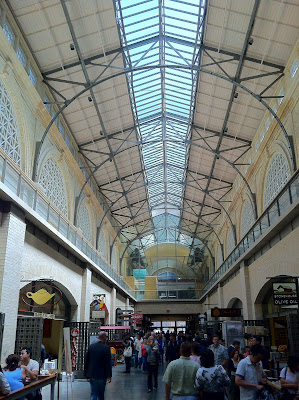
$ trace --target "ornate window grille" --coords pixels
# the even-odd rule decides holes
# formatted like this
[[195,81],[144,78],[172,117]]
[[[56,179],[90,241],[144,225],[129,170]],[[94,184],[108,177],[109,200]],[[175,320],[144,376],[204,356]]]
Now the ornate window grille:
[[116,272],[117,270],[117,254],[115,246],[113,246],[111,258],[111,263],[112,267]]
[[223,262],[223,258],[220,244],[218,244],[217,253],[217,268],[221,267],[220,266]]
[[246,234],[253,224],[255,220],[252,207],[249,201],[247,199],[244,204],[242,213],[241,222],[241,230],[240,234],[241,238]]
[[45,189],[45,194],[66,217],[68,217],[68,210],[66,190],[65,184],[60,168],[54,160],[51,158],[47,160],[47,161],[42,168],[39,180],[39,184]]
[[106,238],[105,233],[102,228],[100,232],[99,231],[97,246],[98,251],[102,254],[105,259],[107,259],[107,255],[106,240]]
[[20,137],[16,121],[15,113],[13,105],[9,95],[5,87],[0,80],[0,146],[16,164],[21,165],[20,138]]
[[235,246],[234,237],[233,232],[231,226],[227,234],[226,243],[226,257],[231,253]]
[[87,207],[84,202],[82,202],[79,208],[78,213],[78,218],[77,225],[79,229],[81,229],[82,232],[86,239],[90,242],[92,242],[92,232],[91,227],[90,216]]
[[285,156],[281,153],[277,153],[271,161],[269,166],[265,183],[264,192],[264,208],[266,208],[277,195],[282,188],[287,182],[290,178],[290,171]]

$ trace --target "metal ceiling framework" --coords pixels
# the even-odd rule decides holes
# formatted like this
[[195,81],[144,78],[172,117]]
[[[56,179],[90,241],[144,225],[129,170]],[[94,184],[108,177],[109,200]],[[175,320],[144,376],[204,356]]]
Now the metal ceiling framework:
[[[255,195],[240,168],[246,164],[244,157],[251,147],[252,135],[243,135],[230,128],[232,117],[236,107],[242,110],[245,95],[253,98],[259,106],[251,105],[260,116],[266,109],[270,112],[282,131],[288,146],[293,172],[296,166],[292,142],[275,111],[266,102],[274,97],[274,86],[283,75],[284,63],[248,54],[261,1],[255,0],[251,10],[245,18],[248,28],[242,35],[243,44],[239,52],[205,43],[204,30],[210,34],[209,24],[206,20],[206,14],[209,4],[202,0],[191,1],[175,0],[143,0],[134,2],[126,0],[114,0],[120,45],[92,55],[83,55],[74,27],[75,19],[71,19],[72,4],[63,0],[59,0],[79,61],[65,62],[58,68],[42,69],[44,81],[52,91],[59,109],[52,118],[40,141],[34,168],[34,179],[37,179],[41,150],[51,126],[62,113],[67,121],[70,115],[64,112],[77,100],[90,96],[90,106],[95,109],[97,121],[96,127],[98,134],[81,141],[79,135],[75,136],[81,153],[88,164],[90,172],[76,202],[76,211],[83,194],[85,185],[94,177],[103,196],[107,202],[105,214],[111,213],[118,225],[113,228],[126,240],[126,251],[137,240],[141,249],[147,248],[141,240],[152,233],[152,244],[159,243],[158,237],[163,228],[155,225],[155,218],[161,214],[178,216],[178,225],[171,234],[174,241],[180,242],[180,237],[187,235],[191,241],[190,255],[199,244],[206,246],[212,258],[212,253],[208,247],[209,237],[213,232],[222,244],[215,231],[221,210],[225,212],[231,225],[236,245],[235,230],[224,205],[237,174],[246,185],[257,217]],[[121,80],[121,89],[131,101],[127,126],[115,130],[110,128],[105,112],[103,99],[99,102],[100,90],[112,82],[112,91],[116,90],[116,83],[126,76],[126,91]],[[226,91],[226,102],[221,124],[203,122],[199,103],[201,90],[205,83],[203,75],[213,79],[213,87],[220,81]],[[131,172],[122,167],[127,157],[131,158]],[[221,171],[226,163],[231,171],[224,176]],[[198,156],[205,169],[198,168]],[[111,244],[111,252],[117,235]],[[106,177],[101,170],[109,172]]]

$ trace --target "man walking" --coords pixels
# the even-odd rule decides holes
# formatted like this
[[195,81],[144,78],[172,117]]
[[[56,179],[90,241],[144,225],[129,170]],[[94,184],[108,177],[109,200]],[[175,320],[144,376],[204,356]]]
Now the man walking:
[[111,360],[110,348],[106,344],[106,332],[100,332],[97,342],[90,345],[87,352],[85,361],[84,374],[85,377],[90,379],[91,393],[90,400],[104,400],[104,394],[106,382],[111,382],[112,373]]
[[235,384],[240,387],[240,400],[254,400],[256,397],[257,390],[262,390],[263,386],[266,382],[266,378],[263,370],[261,361],[264,355],[264,351],[263,347],[259,344],[254,344],[250,349],[250,355],[239,362],[235,376]]
[[171,333],[170,336],[170,340],[166,348],[166,361],[170,363],[172,361],[178,359],[180,355],[179,350],[179,346],[177,342],[176,341],[176,337],[174,333]]
[[173,400],[179,400],[183,399],[194,400],[198,399],[198,392],[195,386],[195,382],[196,374],[200,366],[198,363],[190,359],[191,351],[191,345],[188,341],[181,343],[180,352],[180,358],[169,363],[164,375],[163,380],[165,384],[165,400],[170,400],[170,391],[173,395]]
[[213,351],[214,355],[214,359],[215,365],[222,365],[225,369],[229,360],[228,358],[228,354],[226,348],[220,344],[220,339],[218,335],[214,335],[212,339],[213,344],[209,346],[209,349]]

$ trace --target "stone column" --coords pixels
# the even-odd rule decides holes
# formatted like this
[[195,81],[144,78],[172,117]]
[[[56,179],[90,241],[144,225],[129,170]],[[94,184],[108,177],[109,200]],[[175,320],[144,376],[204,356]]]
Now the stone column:
[[244,320],[250,320],[254,319],[253,310],[253,305],[252,303],[251,292],[248,266],[246,266],[243,260],[240,264],[240,276],[241,292],[243,295],[242,301],[243,309],[243,316]]
[[223,286],[222,288],[221,283],[219,283],[218,286],[217,290],[218,304],[218,308],[222,308],[224,307],[223,292]]
[[125,309],[127,310],[131,308],[130,307],[129,298],[126,298],[126,305]]
[[26,226],[24,213],[12,204],[0,201],[0,312],[5,314],[5,321],[3,334],[2,351],[2,356],[1,363],[3,363],[6,357],[10,354],[14,353],[15,345],[19,299],[22,264]]
[[80,322],[89,322],[90,320],[90,314],[91,292],[91,278],[92,274],[90,269],[88,265],[87,264],[85,270],[83,270],[82,281],[81,299],[80,312]]
[[111,290],[111,296],[110,294],[111,299],[110,304],[109,315],[110,325],[115,325],[116,321],[115,322],[116,306],[116,289],[114,286]]

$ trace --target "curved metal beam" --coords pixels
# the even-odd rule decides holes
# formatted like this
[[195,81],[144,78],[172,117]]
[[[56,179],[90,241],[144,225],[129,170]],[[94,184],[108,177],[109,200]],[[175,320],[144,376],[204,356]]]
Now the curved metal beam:
[[[128,243],[127,241],[127,244],[124,250],[120,259],[120,267],[121,269],[123,259],[128,247],[133,243],[131,242],[138,238],[138,235],[137,235]],[[214,259],[214,258],[210,249],[206,242],[199,238],[196,238],[200,240],[201,240],[204,245],[204,247],[206,247],[213,261]],[[154,231],[159,231],[164,229],[166,228],[155,228]],[[148,233],[153,232],[153,229],[150,229],[146,231],[143,233]],[[182,233],[183,231],[189,234],[190,233],[188,230],[184,229],[182,229]],[[187,247],[183,245],[181,245],[184,247]],[[216,233],[217,239],[218,237]],[[220,241],[219,242],[221,245]],[[159,244],[154,244],[157,245]],[[214,267],[215,269],[215,264]],[[214,264],[214,261],[213,262]]]
[[[239,82],[229,77],[210,71],[205,70],[199,66],[157,65],[159,66],[146,66],[129,68],[110,76],[87,84],[86,87],[70,99],[66,100],[62,108],[56,113],[51,121],[48,125],[44,133],[40,142],[35,161],[33,171],[33,180],[36,181],[39,162],[42,146],[51,127],[57,118],[64,110],[69,105],[87,91],[100,84],[109,80],[128,73],[132,73],[136,71],[145,70],[149,70],[159,68],[176,68],[190,70],[196,70],[199,72],[208,74],[224,80],[238,87],[254,97],[258,101],[271,113],[279,125],[286,140],[291,160],[292,170],[294,172],[296,167],[295,156],[288,136],[283,124],[277,115],[269,105],[258,95],[254,93]],[[241,176],[251,194],[253,202],[256,205],[255,199],[248,183],[245,178],[236,167],[231,164]],[[80,192],[79,199],[85,186],[93,175],[100,167],[99,165],[87,178]],[[225,160],[223,156],[217,153],[216,155]],[[255,219],[257,216],[257,211],[255,207]],[[233,229],[235,241],[236,242],[235,230]],[[210,148],[205,150],[213,152]],[[200,145],[196,145],[194,146],[201,147]]]
[[295,155],[286,131],[280,119],[270,106],[262,99],[262,97],[254,93],[239,82],[231,78],[212,71],[205,70],[205,69],[198,66],[171,65],[138,66],[140,67],[127,68],[119,72],[86,85],[87,86],[70,99],[65,101],[65,103],[61,109],[56,113],[48,125],[42,137],[36,157],[33,172],[33,180],[36,181],[37,176],[37,172],[41,150],[41,148],[50,129],[56,119],[64,110],[69,105],[83,94],[98,85],[111,79],[116,78],[125,74],[131,73],[139,71],[150,70],[159,68],[181,69],[192,70],[194,69],[198,71],[224,80],[240,88],[252,96],[266,108],[273,116],[279,125],[287,142],[287,146],[290,154],[292,168],[292,172],[295,172],[296,168]]
[[[229,215],[224,207],[219,200],[215,199],[211,194],[207,192],[202,189],[192,186],[195,189],[206,194],[208,196],[219,205],[226,215],[230,222],[230,224],[234,234],[234,239],[236,240],[235,233],[235,228]],[[115,236],[111,244],[110,249],[110,258],[112,253],[112,249],[116,239],[124,227],[126,227],[127,223],[122,225],[121,225],[119,230],[117,231]],[[139,189],[141,187],[136,187],[129,190],[131,191],[126,192],[127,194],[132,192],[135,190]],[[99,226],[99,230],[100,230],[105,217],[105,215],[104,215],[101,221]],[[148,186],[153,185],[155,185],[160,182],[156,182],[151,184],[149,182]],[[115,204],[120,198],[124,196],[124,194],[123,194],[113,203]],[[111,205],[107,212],[110,210],[113,205]],[[212,227],[213,231],[215,230]],[[236,242],[235,241],[235,246],[236,244]]]

